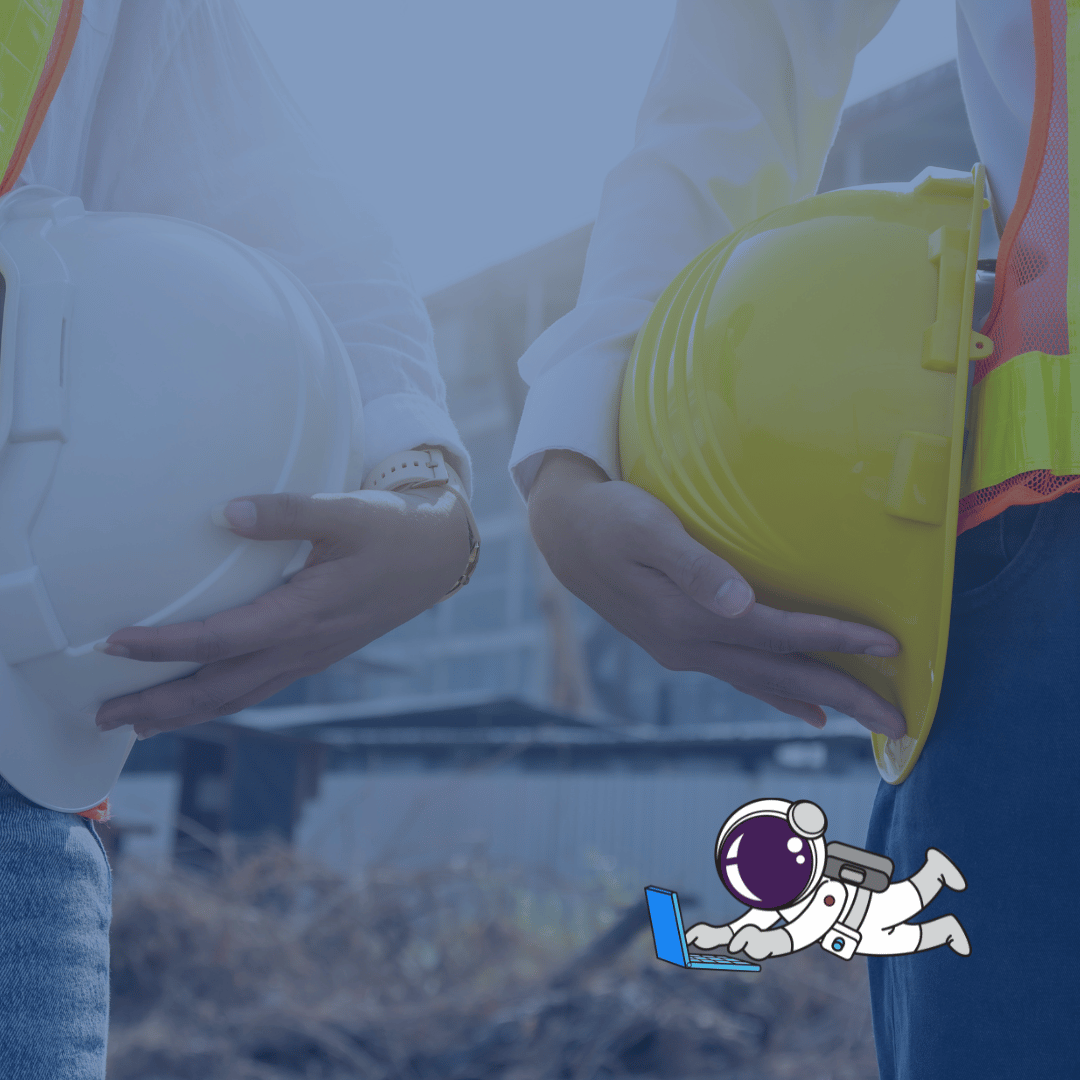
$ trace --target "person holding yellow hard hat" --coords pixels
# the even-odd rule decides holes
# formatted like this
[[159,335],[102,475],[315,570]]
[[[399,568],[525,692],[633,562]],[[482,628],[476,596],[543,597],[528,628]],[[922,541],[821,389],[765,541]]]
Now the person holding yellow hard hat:
[[[682,0],[640,114],[635,148],[606,180],[576,309],[538,338],[519,364],[530,389],[510,464],[539,546],[559,579],[669,669],[703,671],[818,727],[828,706],[854,717],[872,731],[882,779],[866,846],[893,859],[898,876],[914,873],[934,846],[965,867],[969,888],[951,901],[970,938],[971,955],[870,958],[872,1004],[881,1080],[1029,1075],[1071,1077],[1080,1053],[1078,927],[1071,907],[1080,877],[1067,843],[1076,820],[1073,762],[1080,748],[1080,713],[1072,680],[1080,648],[1080,464],[1071,345],[1076,289],[1071,249],[1070,116],[1080,114],[1080,12],[1065,0],[957,0],[959,70],[981,164],[968,175],[931,168],[911,182],[814,195],[858,52],[889,19],[895,0]],[[1001,238],[992,303],[976,312],[978,236],[986,194]]]
[[382,227],[350,204],[328,175],[235,0],[6,0],[0,4],[0,883],[0,1077],[24,1080],[100,1080],[106,1075],[111,874],[93,824],[136,736],[189,725],[257,703],[302,676],[321,670],[434,604],[466,582],[479,547],[467,499],[470,462],[447,411],[427,316]]

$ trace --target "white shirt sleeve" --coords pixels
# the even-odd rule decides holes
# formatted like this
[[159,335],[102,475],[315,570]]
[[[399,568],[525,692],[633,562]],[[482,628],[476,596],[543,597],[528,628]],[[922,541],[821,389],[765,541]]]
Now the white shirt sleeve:
[[[321,166],[310,132],[234,0],[124,0],[89,131],[80,192],[88,209],[157,213],[196,221],[220,230],[280,260],[309,289],[337,328],[355,368],[363,405],[365,469],[390,455],[424,443],[442,447],[470,489],[469,457],[446,410],[444,384],[437,368],[431,323],[380,219],[350,203],[341,185]],[[359,487],[358,462],[350,469],[349,484]]]
[[661,292],[692,258],[727,234],[772,209],[814,193],[835,134],[856,53],[881,29],[898,0],[681,0],[639,115],[634,150],[607,176],[576,308],[538,338],[518,363],[529,390],[510,463],[516,485],[526,499],[545,450],[570,449],[596,461],[612,479],[620,477],[617,431],[622,374],[636,335]]

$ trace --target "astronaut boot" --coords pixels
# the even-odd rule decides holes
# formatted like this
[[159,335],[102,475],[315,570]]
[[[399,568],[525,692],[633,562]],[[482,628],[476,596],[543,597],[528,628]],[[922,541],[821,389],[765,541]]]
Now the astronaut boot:
[[971,947],[963,927],[954,915],[946,915],[919,925],[920,939],[915,951],[925,951],[946,944],[955,952],[963,957],[971,954]]
[[924,908],[937,894],[943,885],[955,891],[963,891],[966,887],[966,882],[961,872],[942,852],[934,848],[928,848],[926,856],[926,860],[922,868],[909,879],[916,889]]

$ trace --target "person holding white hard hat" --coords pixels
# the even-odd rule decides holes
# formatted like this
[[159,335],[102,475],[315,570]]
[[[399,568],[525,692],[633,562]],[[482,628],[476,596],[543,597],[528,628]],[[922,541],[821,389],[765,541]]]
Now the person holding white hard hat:
[[[948,651],[933,728],[909,776],[880,786],[865,846],[892,860],[900,877],[916,873],[929,847],[941,848],[963,868],[968,888],[927,916],[954,909],[970,940],[971,952],[870,958],[871,998],[881,1080],[1009,1076],[1072,1077],[1080,1054],[1078,932],[1072,902],[1080,886],[1080,871],[1067,846],[1076,822],[1075,777],[1080,715],[1074,681],[1080,645],[1080,456],[1075,452],[1077,361],[1067,339],[1076,327],[1073,239],[1080,245],[1069,142],[1080,77],[1080,10],[1065,0],[956,0],[960,81],[1001,241],[993,304],[978,330],[993,342],[993,355],[972,361],[970,472],[980,477],[950,509],[958,523],[948,639]],[[759,604],[735,557],[730,564],[693,538],[670,507],[622,478],[619,437],[621,387],[636,338],[664,290],[694,280],[691,260],[769,214],[813,195],[835,135],[856,55],[885,25],[897,0],[681,0],[639,116],[634,149],[607,177],[576,308],[534,342],[519,363],[529,391],[510,464],[539,546],[559,580],[667,668],[704,672],[819,728],[826,724],[825,706],[854,717],[872,732],[902,744],[911,720],[856,678],[806,654],[840,652],[886,668],[900,644],[881,628]],[[676,371],[672,398],[683,393],[673,343],[701,328],[674,320],[654,371]],[[752,457],[762,444],[740,427],[731,437],[731,453]],[[743,309],[746,322],[784,311],[782,296]],[[725,406],[738,399],[738,386],[718,383],[708,389]],[[753,362],[732,343],[729,353],[745,366]],[[700,435],[683,431],[677,454]],[[827,290],[831,279],[823,269],[814,286]],[[895,317],[901,326],[918,314],[906,309]],[[777,401],[793,389],[778,381]],[[752,491],[734,512],[754,504]]]
[[470,462],[447,410],[427,315],[377,219],[353,207],[322,169],[305,128],[234,0],[44,0],[0,11],[0,38],[19,63],[0,69],[4,122],[0,129],[0,564],[0,1076],[32,1080],[89,1080],[104,1077],[108,1008],[109,867],[93,827],[134,739],[240,710],[345,657],[463,586],[477,558],[479,539],[468,503]]

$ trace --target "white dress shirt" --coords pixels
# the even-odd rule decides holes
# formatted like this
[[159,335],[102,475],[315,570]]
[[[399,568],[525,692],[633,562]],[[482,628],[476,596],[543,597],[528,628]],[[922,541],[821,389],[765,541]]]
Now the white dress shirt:
[[[768,211],[814,193],[835,135],[856,54],[885,24],[898,0],[681,0],[639,115],[634,149],[606,178],[576,308],[541,335],[519,361],[520,373],[530,388],[509,465],[520,493],[526,498],[546,449],[570,449],[594,460],[611,478],[620,478],[617,435],[622,375],[636,335],[663,289],[692,258],[722,237]],[[973,135],[990,180],[998,220],[1002,224],[1016,201],[1034,105],[1034,39],[1029,0],[957,0],[959,70]]]
[[380,220],[352,204],[320,162],[306,125],[234,0],[84,0],[81,26],[67,68],[18,182],[43,184],[80,197],[88,210],[156,213],[191,220],[219,230],[278,259],[304,283],[332,320],[354,364],[363,404],[364,447],[355,447],[348,483],[357,489],[363,479],[360,450],[367,469],[398,451],[424,444],[441,446],[469,489],[471,483],[468,455],[447,412],[429,318]]

